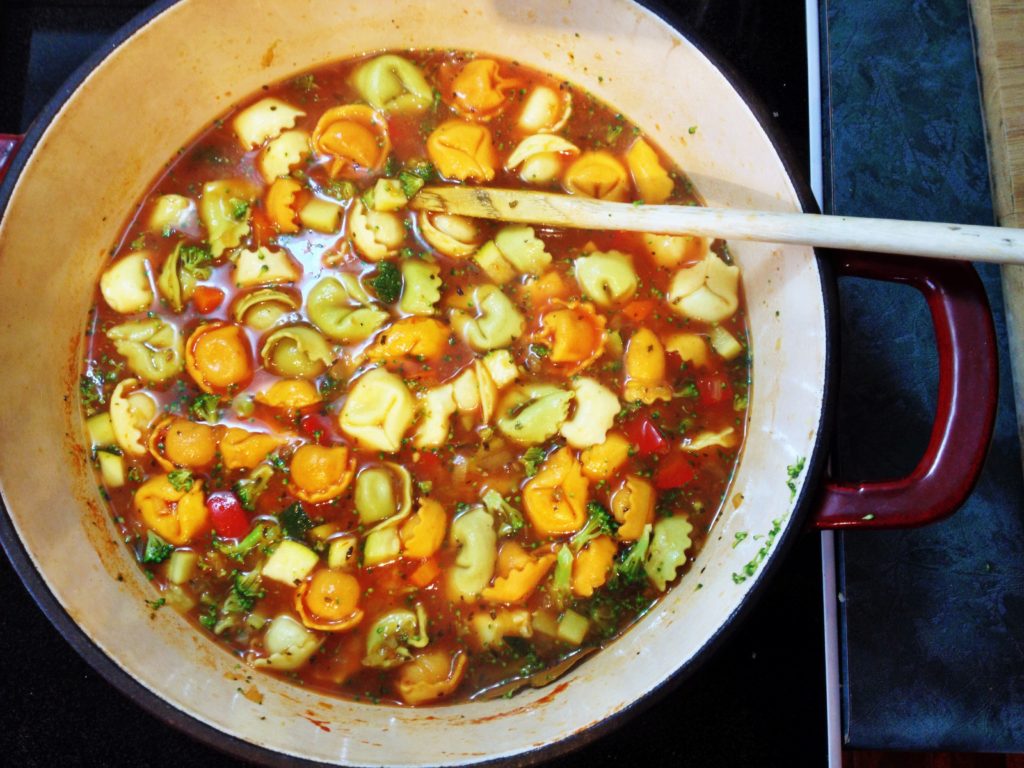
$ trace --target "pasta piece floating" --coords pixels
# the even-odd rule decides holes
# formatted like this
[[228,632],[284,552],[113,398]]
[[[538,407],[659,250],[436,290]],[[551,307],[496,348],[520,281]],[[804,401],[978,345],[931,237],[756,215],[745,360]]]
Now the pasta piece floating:
[[513,382],[520,376],[520,372],[510,351],[506,349],[491,351],[484,356],[483,363],[496,387],[500,390]]
[[189,374],[202,390],[209,393],[224,394],[230,390],[244,388],[251,380],[253,373],[252,355],[247,335],[241,327],[233,323],[215,322],[201,326],[192,333],[186,345],[186,368]]
[[546,357],[550,362],[564,367],[565,375],[573,375],[586,368],[603,354],[605,347],[605,318],[597,313],[592,304],[586,302],[580,303],[574,301],[545,313],[542,317],[540,330],[532,337],[548,350]]
[[[164,468],[170,470],[176,467],[199,468],[209,467],[216,458],[218,450],[218,440],[214,429],[209,425],[178,418],[168,418],[155,429],[149,445],[151,453]],[[159,449],[162,443],[163,449],[162,455]]]
[[411,648],[421,649],[429,644],[426,610],[418,603],[415,611],[403,608],[391,610],[378,617],[367,632],[366,653],[361,663],[367,667],[384,670],[400,666],[412,657]]
[[134,496],[134,505],[144,524],[163,539],[176,546],[185,546],[207,525],[208,517],[201,481],[189,478],[186,483],[172,483],[168,475],[158,475],[148,480],[137,489]]
[[629,174],[624,166],[609,152],[603,150],[583,152],[568,168],[563,178],[563,185],[567,192],[593,198],[619,202],[627,200],[630,192]]
[[263,637],[263,648],[268,655],[251,662],[257,667],[267,667],[281,671],[293,671],[302,667],[319,648],[322,641],[317,635],[307,629],[303,625],[287,614],[281,614],[273,619]]
[[493,575],[497,559],[496,543],[497,537],[494,527],[494,517],[481,505],[474,505],[455,518],[451,525],[450,536],[451,545],[459,549],[453,565],[447,570],[447,595],[454,601],[475,602],[479,595],[488,585]]
[[456,108],[468,116],[481,119],[489,119],[501,111],[506,104],[508,96],[507,92],[522,85],[520,80],[501,77],[499,63],[491,59],[479,58],[467,62],[453,80],[452,89]]
[[504,645],[506,637],[515,637],[527,639],[533,637],[533,627],[532,616],[528,610],[521,608],[516,609],[500,608],[487,611],[481,611],[474,613],[469,622],[473,632],[474,645],[480,649],[496,649]]
[[567,89],[562,92],[561,96],[554,90],[546,86],[538,86],[531,91],[524,104],[519,116],[518,123],[519,128],[528,133],[548,132],[553,133],[560,131],[567,123],[572,113],[572,96],[571,91]]
[[312,444],[307,444],[299,447],[293,455],[290,464],[290,490],[298,499],[311,503],[320,503],[336,498],[345,492],[355,473],[355,458],[351,455],[347,446],[324,446]]
[[394,453],[401,449],[401,440],[415,416],[415,405],[412,395],[400,377],[382,368],[378,368],[365,373],[354,382],[339,417],[339,426],[343,432],[358,441],[362,448]]
[[670,401],[672,397],[672,389],[666,379],[666,364],[664,348],[656,335],[648,329],[642,327],[632,335],[626,347],[624,367],[625,371],[625,380],[623,396],[627,402],[639,402],[651,404],[659,400]]
[[383,465],[367,467],[360,471],[356,479],[354,502],[362,526],[375,526],[375,529],[396,525],[409,516],[412,506],[412,482],[410,473],[402,465],[387,461]]
[[679,270],[673,278],[668,291],[668,301],[673,310],[681,316],[710,323],[720,322],[730,317],[736,312],[739,302],[739,268],[734,265],[728,265],[715,254],[710,252],[697,264]]
[[738,441],[738,437],[733,427],[727,427],[717,432],[706,430],[701,432],[694,437],[684,439],[681,446],[683,450],[696,453],[713,447],[730,448],[735,447]]
[[487,587],[481,591],[481,598],[487,602],[500,603],[521,603],[532,593],[554,565],[556,557],[551,552],[535,557],[525,550],[517,541],[507,541],[501,545],[498,555],[497,575],[492,586]]
[[444,255],[454,258],[463,258],[473,253],[483,237],[480,228],[475,220],[464,216],[434,213],[423,211],[418,215],[417,222],[420,232],[429,245]]
[[265,367],[281,376],[311,379],[321,374],[334,362],[335,356],[331,347],[321,334],[313,328],[305,325],[294,325],[281,328],[271,333],[264,342],[260,354]]
[[407,357],[413,357],[434,361],[446,353],[449,347],[448,341],[452,332],[445,323],[435,318],[414,316],[398,320],[382,332],[366,351],[369,360],[395,362]]
[[315,384],[304,378],[279,380],[275,382],[268,388],[256,394],[256,401],[272,407],[287,410],[296,410],[320,403],[321,398]]
[[420,113],[429,108],[433,100],[433,90],[418,67],[404,58],[391,54],[387,54],[375,58],[359,67],[354,73],[353,81],[362,98],[376,109],[398,114],[407,113]]
[[125,379],[118,383],[111,395],[109,412],[113,435],[118,447],[127,454],[138,457],[146,454],[145,434],[157,415],[157,403],[150,395],[141,391],[133,391],[140,385],[137,379]]
[[455,119],[444,122],[433,131],[427,142],[428,155],[440,174],[449,180],[487,182],[494,178],[498,161],[490,131],[484,126],[462,120]]
[[466,654],[460,650],[450,654],[442,649],[433,649],[414,655],[412,659],[402,666],[397,676],[396,687],[403,701],[412,705],[423,704],[441,699],[453,693],[458,687],[464,674],[467,663]]
[[233,427],[228,429],[221,439],[219,448],[224,465],[227,470],[242,469],[253,469],[266,459],[268,455],[284,443],[284,439],[276,435],[258,432],[252,432],[239,428]]
[[488,424],[494,414],[497,395],[497,388],[488,371],[487,367],[479,360],[474,360],[472,367],[466,369],[453,383],[453,389],[456,408],[462,413],[471,413],[480,410],[482,423]]
[[118,313],[131,314],[149,309],[155,297],[150,283],[148,256],[147,252],[136,252],[123,257],[106,269],[100,280],[100,291],[107,304]]
[[570,446],[582,449],[603,443],[620,409],[620,404],[616,395],[593,378],[579,377],[572,382],[575,393],[576,409],[572,418],[561,425],[560,432]]
[[191,198],[175,194],[167,194],[157,198],[150,214],[148,222],[148,229],[153,232],[157,232],[166,236],[174,232],[180,232],[192,234],[198,234],[199,219],[196,204]]
[[358,605],[362,589],[357,579],[351,574],[333,570],[322,569],[315,572],[309,580],[302,583],[296,591],[294,601],[295,608],[305,626],[311,629],[330,632],[342,632],[355,628],[363,620],[364,612]]
[[708,345],[703,335],[692,333],[675,333],[666,340],[665,349],[678,355],[683,362],[699,368],[707,366],[709,355]]
[[628,475],[612,496],[610,505],[612,514],[620,524],[616,534],[620,540],[633,541],[640,538],[645,528],[654,521],[654,511],[656,496],[653,486],[647,481],[635,475]]
[[267,139],[275,138],[285,130],[294,126],[297,119],[306,113],[276,98],[265,98],[238,113],[232,121],[234,131],[242,147],[247,151],[262,145]]
[[494,282],[501,284],[509,282],[517,273],[522,274],[526,273],[536,275],[541,273],[550,266],[552,257],[546,250],[544,242],[535,236],[533,228],[525,225],[509,225],[499,230],[494,239],[484,244],[474,256],[476,262]]
[[250,231],[251,201],[257,197],[256,191],[248,182],[237,180],[220,180],[206,183],[203,187],[200,203],[200,217],[205,228],[213,257],[218,259],[224,251],[238,246],[241,241]]
[[296,198],[303,186],[296,180],[289,178],[278,178],[273,181],[267,191],[265,199],[265,206],[269,219],[279,233],[286,234],[295,234],[301,230],[296,220]]
[[162,296],[174,312],[181,312],[187,302],[194,294],[197,283],[194,271],[183,268],[181,256],[184,241],[180,241],[168,256],[163,265],[157,284],[159,290]]
[[687,563],[686,551],[692,546],[691,534],[693,527],[685,517],[675,516],[662,519],[654,524],[648,559],[645,563],[644,568],[650,580],[659,591],[665,591],[669,583],[674,580],[679,569]]
[[157,318],[125,323],[109,329],[105,335],[114,343],[116,351],[126,358],[129,367],[134,373],[147,382],[158,383],[168,380],[181,372],[184,365],[184,345],[176,327]]
[[280,177],[287,176],[293,168],[297,166],[311,153],[310,134],[304,130],[289,130],[282,133],[267,144],[257,157],[256,164],[261,175],[268,184]]
[[331,157],[330,175],[334,177],[341,176],[353,178],[377,171],[382,167],[392,149],[387,127],[387,119],[384,114],[367,105],[353,104],[328,109],[320,118],[312,136],[313,148],[320,154]]
[[358,277],[351,273],[340,273],[335,277],[325,277],[314,286],[307,298],[307,312],[311,321],[328,337],[338,342],[350,342],[361,341],[369,337],[382,326],[389,316],[385,310],[373,305],[373,301],[360,283]]
[[406,232],[403,219],[394,213],[368,209],[361,201],[356,201],[350,211],[348,219],[348,227],[350,235],[360,256],[372,262],[376,262],[396,255],[405,240]]
[[505,170],[514,171],[519,168],[518,177],[526,183],[541,184],[549,183],[559,177],[567,160],[580,154],[578,147],[562,137],[551,134],[535,134],[524,139],[518,144],[506,161]]
[[630,298],[635,294],[638,284],[638,279],[629,256],[616,250],[611,250],[606,252],[592,251],[585,255],[576,258],[574,262],[575,277],[586,295],[601,307],[609,308]]
[[290,291],[269,288],[252,291],[241,295],[235,300],[232,310],[232,315],[237,322],[257,331],[265,331],[272,327],[282,319],[300,308],[301,303]]
[[455,413],[456,409],[453,384],[446,384],[423,392],[419,397],[420,408],[422,414],[413,439],[413,445],[418,448],[435,448],[444,445],[449,436],[451,416]]
[[592,597],[594,590],[604,586],[613,565],[618,546],[610,536],[602,535],[590,541],[578,552],[573,561],[572,576],[572,588],[573,594],[579,597]]
[[609,432],[602,443],[592,446],[581,453],[582,471],[589,479],[597,481],[610,479],[626,462],[630,454],[631,445],[626,437],[618,432]]
[[566,446],[549,456],[539,473],[527,482],[523,489],[524,509],[531,524],[541,536],[554,536],[574,533],[582,527],[586,519],[586,507],[588,499],[588,483],[572,450]]
[[435,310],[434,306],[441,298],[440,289],[442,285],[440,266],[420,259],[403,259],[401,266],[404,288],[399,306],[400,311],[408,314],[428,316],[434,314]]
[[674,182],[661,164],[656,152],[643,138],[637,138],[626,153],[626,161],[641,200],[649,204],[659,204],[665,202],[673,192]]
[[427,558],[435,554],[442,546],[447,528],[447,516],[441,504],[430,498],[420,499],[418,511],[405,521],[400,530],[404,556],[412,558]]
[[484,352],[507,346],[525,331],[525,319],[508,297],[495,285],[482,285],[473,290],[473,305],[477,311],[476,315],[457,309],[451,310],[451,327],[475,350]]
[[574,394],[549,384],[531,383],[512,388],[504,395],[497,408],[497,426],[502,433],[518,442],[529,445],[539,445],[558,433],[566,419]]
[[236,287],[247,288],[262,285],[297,282],[302,277],[302,270],[291,258],[286,251],[280,249],[272,250],[263,245],[254,250],[241,249],[233,256],[234,264],[233,281]]
[[673,269],[686,262],[695,262],[705,259],[709,252],[709,242],[707,238],[689,235],[682,235],[676,236],[668,235],[646,234],[644,238],[644,244],[647,251],[658,266]]

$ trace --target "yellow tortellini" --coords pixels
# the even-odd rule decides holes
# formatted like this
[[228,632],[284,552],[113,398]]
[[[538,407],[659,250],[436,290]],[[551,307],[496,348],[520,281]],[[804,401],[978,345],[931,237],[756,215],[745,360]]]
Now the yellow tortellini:
[[482,239],[480,229],[475,220],[471,218],[457,215],[432,213],[424,211],[418,215],[418,226],[421,234],[430,246],[444,255],[454,258],[462,258],[473,253]]
[[236,114],[232,124],[234,131],[242,146],[246,150],[254,149],[268,139],[276,137],[288,128],[292,128],[298,118],[306,113],[276,98],[265,98]]
[[145,392],[133,391],[140,383],[135,379],[125,379],[117,384],[111,396],[109,414],[114,436],[118,446],[126,453],[136,457],[145,455],[147,451],[144,434],[156,416],[158,408],[155,400]]
[[708,430],[703,431],[692,438],[684,439],[681,446],[683,450],[691,452],[699,452],[713,447],[730,448],[734,447],[738,441],[738,435],[733,427],[727,427],[717,432]]
[[241,249],[233,256],[234,264],[233,281],[236,287],[244,288],[262,285],[295,282],[301,278],[302,271],[285,250],[272,250],[263,245],[254,250]]
[[482,285],[473,290],[473,306],[477,312],[475,316],[459,309],[451,310],[451,323],[454,330],[461,335],[472,348],[478,351],[487,351],[507,346],[515,339],[522,335],[525,328],[525,319],[512,302],[496,285]]
[[481,505],[474,505],[453,520],[450,530],[450,540],[459,550],[453,566],[447,570],[447,591],[450,599],[460,601],[475,601],[479,595],[488,585],[494,573],[497,559],[496,545],[497,541],[493,516]]
[[553,133],[562,129],[572,114],[572,98],[571,91],[567,89],[562,92],[561,96],[554,90],[546,86],[538,86],[531,91],[524,104],[518,120],[518,125],[525,133],[535,133],[543,131]]
[[173,232],[198,232],[198,215],[195,202],[187,197],[175,194],[167,194],[157,198],[150,214],[148,222],[148,230],[167,235]]
[[403,664],[412,658],[412,653],[408,647],[420,649],[429,645],[427,614],[421,603],[417,604],[415,612],[411,610],[402,608],[389,611],[377,618],[371,626],[367,634],[366,654],[362,661],[363,666],[379,669],[390,669]]
[[160,293],[174,312],[181,312],[188,300],[192,297],[197,284],[196,275],[191,271],[183,268],[181,262],[181,252],[185,241],[180,241],[168,256],[162,268],[157,283]]
[[692,545],[690,534],[694,528],[684,516],[674,516],[659,520],[654,524],[648,557],[644,566],[646,572],[650,580],[659,591],[665,591],[668,583],[675,579],[678,569],[687,564],[686,552]]
[[258,667],[268,667],[282,671],[291,671],[302,667],[320,647],[322,640],[318,635],[305,627],[297,620],[286,614],[281,614],[273,619],[263,637],[263,647],[268,656],[256,659],[253,664]]
[[334,362],[334,355],[330,345],[318,331],[308,326],[296,325],[282,328],[271,333],[264,342],[260,353],[265,367],[279,375],[287,377],[313,378],[324,372]]
[[522,608],[512,609],[503,608],[476,612],[470,620],[470,625],[473,631],[473,637],[476,646],[482,649],[497,649],[505,645],[505,638],[510,637],[531,638],[533,634],[532,617],[530,611]]
[[574,263],[575,277],[586,295],[598,305],[607,308],[631,298],[637,290],[638,279],[629,256],[616,250],[611,250],[606,252],[594,251],[584,256],[577,257]]
[[665,202],[671,194],[674,187],[674,182],[661,164],[656,152],[643,138],[637,138],[626,153],[626,160],[636,188],[641,199],[647,204],[659,204]]
[[694,265],[682,269],[674,276],[669,288],[667,300],[674,311],[685,317],[711,323],[721,322],[733,315],[738,307],[739,269],[736,265],[728,265],[715,254],[709,252],[703,260]]
[[301,305],[299,299],[287,291],[273,288],[265,288],[245,293],[235,301],[233,308],[233,315],[236,321],[258,331],[264,331],[274,326],[280,319],[297,310]]
[[157,318],[126,323],[110,328],[105,334],[114,344],[117,352],[126,358],[129,368],[142,379],[149,382],[159,383],[178,375],[184,367],[184,343],[176,327]]
[[445,178],[463,181],[491,181],[495,176],[498,160],[490,131],[486,126],[458,119],[453,119],[443,123],[434,130],[427,141],[427,148],[430,159],[438,170]]
[[672,397],[672,390],[666,379],[666,361],[664,348],[657,336],[647,328],[640,328],[633,334],[626,346],[624,366],[625,372],[624,399],[628,402],[640,401],[646,404],[651,404],[659,400],[670,401]]
[[644,244],[647,251],[658,266],[671,269],[677,267],[684,262],[703,260],[709,254],[709,242],[706,238],[690,235],[683,235],[675,236],[671,235],[645,234],[644,239]]
[[401,378],[383,368],[377,368],[369,371],[358,378],[353,385],[339,417],[339,426],[343,432],[358,441],[364,449],[394,452],[400,450],[402,438],[415,417],[415,401]]
[[412,659],[403,665],[398,673],[396,687],[403,700],[408,704],[416,705],[438,700],[454,692],[462,680],[467,664],[467,654],[462,651],[455,651],[453,655],[442,649],[432,649],[414,655]]
[[484,244],[473,257],[476,262],[493,281],[500,284],[508,283],[517,274],[526,274],[539,275],[550,265],[552,257],[546,250],[544,242],[536,237],[532,227],[524,225],[508,225],[499,230],[494,239]]
[[307,312],[311,321],[329,338],[342,342],[362,341],[372,335],[389,317],[387,312],[375,306],[356,275],[349,273],[340,273],[336,276],[325,277],[314,286],[307,298]]
[[551,134],[535,134],[524,139],[517,145],[505,163],[506,170],[513,171],[517,169],[520,180],[529,183],[541,184],[551,182],[561,174],[564,162],[567,158],[579,155],[579,148],[562,137]]
[[350,235],[359,254],[367,260],[374,262],[396,255],[405,240],[406,230],[402,217],[392,212],[368,209],[361,201],[356,201],[350,211],[348,223]]
[[581,377],[572,382],[575,394],[576,408],[572,418],[561,425],[560,432],[570,446],[581,449],[604,443],[608,431],[613,426],[615,417],[620,412],[620,404],[617,396],[607,388],[594,379],[587,377]]
[[148,269],[148,253],[139,251],[121,258],[105,271],[100,280],[100,288],[103,298],[110,307],[121,314],[129,314],[149,309],[154,297]]
[[434,306],[441,298],[440,289],[442,285],[440,274],[440,267],[436,264],[416,258],[402,260],[401,269],[404,285],[399,308],[404,313],[416,315],[432,315],[435,310]]
[[239,180],[220,180],[206,183],[203,187],[200,203],[200,217],[205,228],[212,255],[217,259],[226,250],[238,246],[241,241],[250,231],[250,215],[251,201],[257,197],[255,189],[247,182]]
[[547,384],[532,383],[512,388],[502,399],[497,408],[497,425],[500,431],[510,438],[528,445],[537,445],[546,441],[558,433],[568,416],[569,408],[575,393]]
[[442,446],[448,440],[450,427],[450,420],[456,409],[453,384],[449,383],[428,390],[420,395],[419,400],[421,411],[421,418],[417,426],[413,441],[413,445],[418,448],[434,448]]
[[477,359],[471,367],[467,367],[452,383],[454,400],[457,410],[463,413],[472,413],[480,410],[483,423],[488,423],[493,415],[498,392],[496,386],[483,362]]
[[621,202],[628,198],[630,191],[629,175],[626,169],[616,157],[606,150],[584,152],[568,168],[563,179],[563,184],[567,192],[605,200]]
[[304,130],[289,130],[282,133],[267,144],[257,157],[256,164],[261,175],[268,184],[280,177],[288,175],[292,169],[303,161],[304,157],[311,153],[310,134]]
[[425,111],[433,102],[433,90],[417,66],[405,59],[391,53],[374,58],[357,69],[353,77],[353,82],[363,99],[376,109],[396,113],[417,113]]

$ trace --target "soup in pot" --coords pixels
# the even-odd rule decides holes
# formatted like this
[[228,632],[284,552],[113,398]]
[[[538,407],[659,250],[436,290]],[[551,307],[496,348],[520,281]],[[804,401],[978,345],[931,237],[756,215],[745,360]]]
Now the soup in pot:
[[424,185],[482,185],[557,191],[621,202],[700,204],[686,176],[627,119],[579,88],[511,61],[457,51],[401,51],[334,63],[268,87],[213,123],[169,161],[126,223],[99,280],[87,327],[80,395],[101,489],[123,538],[154,585],[153,613],[177,610],[246,664],[349,699],[410,705],[511,693],[523,685],[543,685],[625,630],[686,573],[724,501],[745,430],[749,377],[748,341],[739,272],[724,243],[699,238],[512,225],[409,210],[409,202]]

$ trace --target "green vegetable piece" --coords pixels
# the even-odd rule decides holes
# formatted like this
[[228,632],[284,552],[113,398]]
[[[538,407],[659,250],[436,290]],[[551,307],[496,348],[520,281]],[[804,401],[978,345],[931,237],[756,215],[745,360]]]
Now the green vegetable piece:
[[530,446],[524,453],[520,459],[520,461],[524,466],[526,477],[531,477],[537,474],[540,467],[546,459],[546,452],[541,446]]
[[573,554],[569,546],[562,544],[556,555],[556,561],[551,584],[552,592],[559,604],[564,604],[571,595],[571,582],[573,559]]
[[236,543],[230,543],[221,539],[217,539],[214,544],[215,548],[222,553],[232,558],[240,561],[252,550],[260,546],[268,547],[281,539],[281,532],[278,526],[260,522],[244,538]]
[[649,523],[644,528],[640,538],[633,543],[621,556],[615,567],[616,576],[624,585],[640,585],[646,582],[647,576],[645,569],[651,538],[652,527]]
[[593,539],[601,535],[614,536],[619,528],[619,524],[607,509],[598,502],[592,501],[587,504],[588,518],[583,528],[571,537],[570,546],[574,552],[578,552]]
[[266,488],[273,474],[273,468],[267,464],[261,464],[253,470],[248,478],[241,479],[235,483],[233,490],[238,497],[243,508],[248,511],[254,511],[257,500]]
[[194,482],[193,474],[190,469],[181,468],[169,472],[167,476],[168,481],[175,490],[188,492],[192,489]]
[[147,564],[155,564],[160,563],[169,558],[174,550],[174,546],[165,541],[158,535],[152,531],[148,531],[146,543],[142,556],[141,561]]
[[497,491],[490,489],[482,497],[482,501],[485,507],[497,517],[498,523],[497,533],[499,537],[511,536],[519,532],[526,524],[522,513],[506,501]]
[[219,405],[220,399],[218,395],[207,393],[202,393],[195,398],[190,406],[189,411],[191,415],[200,420],[213,424],[218,422],[220,417]]
[[375,275],[368,281],[380,300],[389,304],[398,301],[402,291],[402,275],[398,267],[393,262],[385,261],[379,264]]
[[425,184],[424,179],[417,175],[405,171],[401,171],[398,178],[403,193],[407,199],[411,199]]
[[694,528],[684,516],[678,516],[661,519],[655,523],[648,558],[644,567],[649,578],[659,591],[664,591],[668,583],[675,579],[678,569],[686,564],[686,552],[692,544],[690,534]]
[[301,504],[296,502],[285,509],[278,514],[278,519],[285,535],[289,538],[301,540],[305,538],[305,534],[315,526],[303,508]]

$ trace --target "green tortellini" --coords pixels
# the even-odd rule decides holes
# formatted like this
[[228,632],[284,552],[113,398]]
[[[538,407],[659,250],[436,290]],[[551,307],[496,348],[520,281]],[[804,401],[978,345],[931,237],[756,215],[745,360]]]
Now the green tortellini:
[[472,257],[491,279],[500,284],[508,282],[517,274],[529,274],[538,275],[550,265],[552,258],[545,248],[543,241],[536,237],[533,228],[525,225],[510,225],[499,230],[494,239],[484,244]]
[[400,464],[388,462],[383,465],[364,468],[356,477],[354,496],[354,503],[362,525],[369,526],[384,522],[388,525],[394,525],[410,515],[412,505],[412,480],[409,471]]
[[496,545],[497,541],[493,516],[482,505],[476,504],[453,520],[450,530],[450,539],[459,549],[453,566],[448,569],[446,577],[449,597],[454,600],[474,600],[488,585],[494,573],[497,557]]
[[248,182],[237,180],[220,180],[206,183],[203,187],[200,203],[200,217],[206,230],[212,255],[216,258],[220,257],[225,250],[236,247],[250,231],[251,201],[257,196],[255,190]]
[[375,58],[359,67],[354,74],[353,81],[362,98],[376,109],[397,113],[417,113],[425,111],[433,103],[433,90],[418,67],[407,60],[391,53]]
[[300,301],[289,292],[279,289],[266,288],[250,292],[239,297],[236,301],[233,308],[233,314],[236,321],[258,331],[264,331],[272,327],[284,316],[299,309]]
[[297,325],[282,328],[270,334],[264,342],[261,351],[261,357],[265,366],[279,375],[286,377],[314,378],[324,372],[334,361],[332,348],[318,331],[307,326]]
[[404,283],[404,287],[399,308],[402,312],[415,315],[431,315],[435,312],[434,305],[441,299],[440,288],[442,284],[439,266],[421,259],[404,259],[401,268]]
[[157,282],[157,287],[170,308],[175,312],[181,312],[187,302],[194,293],[197,283],[195,274],[191,271],[183,268],[181,262],[181,251],[185,241],[180,241],[166,259]]
[[660,519],[655,523],[647,560],[644,567],[649,578],[659,591],[664,591],[668,583],[676,577],[678,569],[686,564],[686,552],[692,544],[690,534],[694,528],[685,517],[677,516]]
[[482,285],[473,290],[473,306],[477,312],[476,317],[462,310],[453,310],[451,314],[451,323],[454,330],[461,335],[472,348],[482,352],[507,346],[525,331],[525,319],[512,302],[496,285]]
[[386,311],[373,305],[371,298],[360,283],[356,275],[349,273],[339,273],[337,277],[325,277],[314,286],[307,298],[307,312],[311,321],[328,337],[339,342],[352,342],[364,340],[374,333],[390,317]]
[[541,444],[556,434],[566,420],[575,393],[551,385],[534,383],[513,388],[504,396],[497,409],[498,416],[497,423],[499,430],[507,436],[519,442],[531,445]]
[[637,291],[638,279],[628,255],[614,250],[605,252],[596,251],[584,256],[578,257],[574,263],[576,279],[587,296],[600,306],[607,308],[628,299]]
[[174,377],[182,371],[184,362],[184,343],[176,327],[157,318],[153,318],[123,324],[110,328],[105,335],[113,342],[118,353],[126,358],[129,368],[137,375],[147,382],[158,383]]
[[414,611],[407,609],[397,609],[389,611],[376,619],[367,633],[366,654],[362,661],[363,666],[379,669],[391,669],[404,663],[413,657],[409,647],[420,649],[426,647],[430,641],[427,632],[427,614],[422,604],[417,603]]

